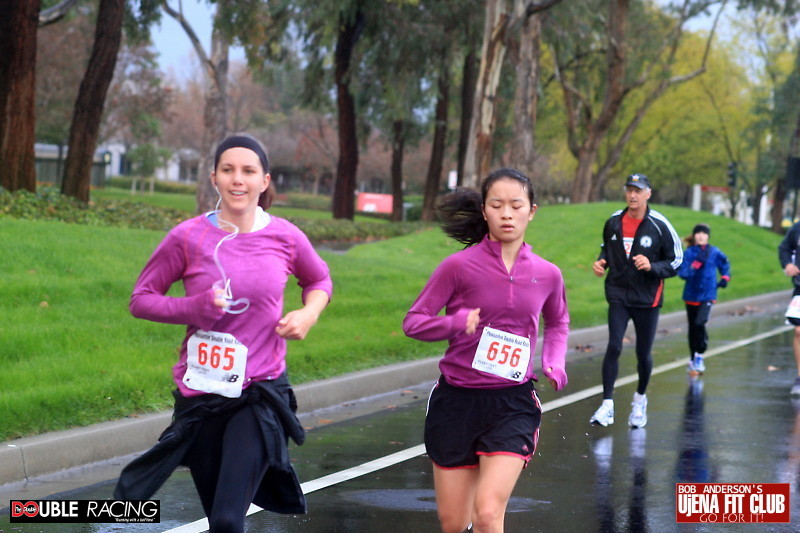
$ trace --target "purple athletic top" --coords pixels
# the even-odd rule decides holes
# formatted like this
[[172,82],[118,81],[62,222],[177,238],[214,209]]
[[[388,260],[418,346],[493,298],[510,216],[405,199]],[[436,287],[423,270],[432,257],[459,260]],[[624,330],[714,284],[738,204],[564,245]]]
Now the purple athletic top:
[[[569,327],[569,317],[562,274],[556,266],[533,253],[530,246],[524,242],[510,273],[506,269],[501,253],[501,243],[489,240],[488,235],[482,242],[449,256],[435,270],[405,318],[402,328],[407,336],[424,341],[448,340],[449,345],[438,367],[447,382],[456,386],[472,388],[498,388],[516,385],[515,381],[473,369],[472,363],[483,329],[487,326],[528,338],[531,346],[531,359],[524,380],[536,379],[533,364],[540,314],[544,319],[545,326],[541,354],[543,368],[553,367],[553,372],[545,372],[546,376],[556,380],[559,390],[567,383],[565,360]],[[468,336],[465,331],[467,315],[473,308],[480,308],[480,322],[474,334]],[[445,307],[445,315],[438,314]]]
[[[266,227],[255,232],[238,234],[235,238],[226,241],[219,247],[219,259],[231,284],[233,299],[248,298],[250,307],[242,314],[230,314],[215,305],[212,285],[220,280],[220,273],[213,259],[213,252],[221,238],[232,235],[216,227],[204,214],[183,222],[171,230],[155,250],[138,278],[130,302],[131,313],[136,317],[158,322],[187,325],[187,332],[181,347],[179,359],[173,368],[174,381],[183,396],[195,396],[203,393],[186,387],[182,381],[186,369],[187,341],[198,329],[229,333],[248,348],[244,388],[251,382],[278,378],[285,370],[286,341],[275,332],[278,321],[282,318],[284,289],[290,274],[295,276],[303,290],[303,300],[310,290],[323,290],[331,297],[332,283],[327,265],[318,255],[303,232],[288,221],[273,216]],[[184,281],[185,297],[165,296],[170,287],[179,280]]]

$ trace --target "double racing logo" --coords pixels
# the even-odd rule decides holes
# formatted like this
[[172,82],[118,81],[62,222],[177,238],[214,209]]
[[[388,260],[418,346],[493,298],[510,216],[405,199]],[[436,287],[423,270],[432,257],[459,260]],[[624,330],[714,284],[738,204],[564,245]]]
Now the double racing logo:
[[10,522],[59,523],[160,523],[160,500],[10,500]]

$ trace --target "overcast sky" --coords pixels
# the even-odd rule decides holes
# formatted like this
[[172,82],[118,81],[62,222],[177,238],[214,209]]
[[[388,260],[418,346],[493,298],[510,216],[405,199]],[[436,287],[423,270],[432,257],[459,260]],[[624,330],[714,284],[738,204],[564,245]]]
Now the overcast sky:
[[[152,28],[152,36],[155,49],[159,52],[159,64],[164,72],[172,70],[181,79],[185,79],[192,75],[192,65],[196,64],[197,60],[189,39],[181,26],[169,15],[163,13],[160,25]],[[182,2],[184,14],[208,53],[210,45],[212,19],[215,8],[209,5],[203,0],[186,0]],[[231,60],[244,60],[244,54],[240,47],[231,48],[230,55]],[[173,7],[178,6],[177,2],[169,2]]]

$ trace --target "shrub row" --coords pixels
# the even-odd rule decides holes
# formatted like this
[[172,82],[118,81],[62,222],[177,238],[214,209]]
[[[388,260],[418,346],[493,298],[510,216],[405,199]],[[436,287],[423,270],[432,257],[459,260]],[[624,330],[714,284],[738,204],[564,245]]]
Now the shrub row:
[[187,217],[181,210],[157,207],[141,202],[102,200],[91,202],[88,206],[71,197],[62,195],[59,190],[53,187],[38,187],[36,193],[20,190],[12,193],[0,187],[0,216],[8,216],[20,219],[49,220],[88,225],[123,227],[165,231]]
[[[186,218],[187,214],[179,210],[154,206],[144,202],[98,199],[87,206],[73,198],[61,194],[57,187],[39,186],[36,193],[22,190],[12,193],[0,187],[0,215],[23,219],[50,220],[89,225],[121,227],[167,231]],[[409,222],[388,224],[331,219],[309,219],[291,216],[290,220],[304,231],[313,243],[365,241],[388,238],[407,234],[422,229],[426,225],[419,222]]]
[[291,222],[300,227],[312,242],[317,243],[342,242],[357,242],[383,239],[405,235],[428,227],[428,225],[420,222],[382,223],[360,222],[338,219],[305,219],[297,217],[287,217]]
[[[196,194],[197,183],[188,183],[160,180],[153,180],[153,181],[153,190],[156,192],[173,193]],[[116,176],[107,179],[105,183],[107,187],[119,188],[129,190],[131,189],[133,180],[137,179],[137,190],[150,190],[151,179],[147,179],[124,176]]]

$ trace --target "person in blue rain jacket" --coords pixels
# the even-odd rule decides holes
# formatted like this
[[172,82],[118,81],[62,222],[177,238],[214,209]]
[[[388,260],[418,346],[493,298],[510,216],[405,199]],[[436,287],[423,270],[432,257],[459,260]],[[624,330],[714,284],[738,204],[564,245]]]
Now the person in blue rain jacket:
[[[679,276],[685,281],[683,296],[686,306],[688,325],[688,339],[690,354],[688,369],[690,373],[696,374],[705,372],[704,356],[708,343],[708,336],[706,328],[712,306],[716,301],[718,288],[725,288],[730,280],[730,265],[727,256],[717,247],[709,244],[710,234],[709,226],[701,223],[695,226],[690,237],[686,239],[689,246],[684,253],[684,260],[678,271]],[[719,272],[720,278],[716,278]]]

